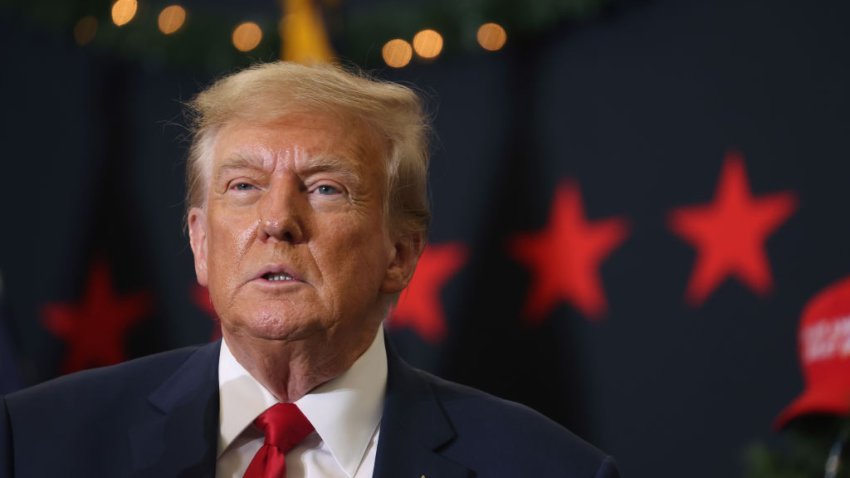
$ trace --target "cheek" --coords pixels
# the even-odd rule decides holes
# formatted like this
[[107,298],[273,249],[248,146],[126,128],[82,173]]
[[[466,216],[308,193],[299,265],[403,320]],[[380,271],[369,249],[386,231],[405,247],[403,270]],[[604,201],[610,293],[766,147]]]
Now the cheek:
[[208,246],[208,254],[212,259],[210,263],[210,275],[219,275],[224,278],[232,275],[234,265],[239,263],[241,259],[246,255],[253,239],[256,235],[256,224],[244,221],[239,221],[234,218],[223,217],[211,219]]
[[388,245],[384,239],[383,227],[365,227],[361,224],[350,224],[337,222],[330,232],[313,250],[313,254],[325,280],[335,285],[329,292],[344,295],[354,295],[354,291],[368,300],[372,300],[377,292],[388,265]]
[[258,230],[257,228],[259,221],[250,224],[233,232],[234,251],[237,257],[242,257],[247,251]]

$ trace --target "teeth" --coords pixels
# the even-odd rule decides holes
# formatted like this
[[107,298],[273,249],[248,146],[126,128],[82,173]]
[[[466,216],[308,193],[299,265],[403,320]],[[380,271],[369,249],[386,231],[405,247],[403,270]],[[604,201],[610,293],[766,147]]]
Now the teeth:
[[266,276],[267,280],[272,281],[290,281],[294,279],[290,276],[286,274],[281,273],[279,274],[266,274]]

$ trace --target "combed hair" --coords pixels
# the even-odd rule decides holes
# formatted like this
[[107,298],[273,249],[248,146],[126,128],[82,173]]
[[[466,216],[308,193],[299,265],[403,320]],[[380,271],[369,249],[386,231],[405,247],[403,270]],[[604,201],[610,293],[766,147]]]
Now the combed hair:
[[335,65],[321,64],[307,65],[278,61],[253,66],[220,79],[188,103],[192,135],[187,166],[187,209],[204,206],[211,176],[212,156],[217,133],[224,125],[234,121],[265,122],[277,120],[289,114],[310,112],[331,114],[360,121],[379,135],[388,145],[385,166],[387,182],[384,204],[393,231],[403,234],[426,234],[430,220],[430,209],[427,196],[428,142],[428,124],[420,98],[412,89],[395,83],[373,79],[360,72],[352,72]]

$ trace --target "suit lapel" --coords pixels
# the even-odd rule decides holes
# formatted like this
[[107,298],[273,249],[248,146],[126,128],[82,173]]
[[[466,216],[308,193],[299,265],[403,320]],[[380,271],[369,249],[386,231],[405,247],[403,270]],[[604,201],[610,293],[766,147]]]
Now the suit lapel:
[[[218,384],[218,361],[220,341],[200,348],[191,355],[170,378],[148,397],[148,404],[137,425],[129,430],[132,447],[133,476],[158,476],[205,477],[214,476],[216,463],[219,407]],[[429,384],[419,373],[401,360],[387,341],[388,369],[387,389],[374,472],[375,478],[468,478],[471,474],[467,468],[442,456],[437,450],[453,440],[456,433]]]
[[456,433],[428,382],[417,371],[398,358],[387,338],[388,371],[387,390],[382,420],[374,473],[374,478],[453,478],[470,477],[470,471],[465,467],[442,456],[437,450],[453,440]]
[[174,476],[187,477],[214,476],[216,461],[219,405],[218,386],[218,361],[220,341],[199,348],[150,396],[142,417],[136,426],[129,430],[132,447],[133,469],[134,476]]

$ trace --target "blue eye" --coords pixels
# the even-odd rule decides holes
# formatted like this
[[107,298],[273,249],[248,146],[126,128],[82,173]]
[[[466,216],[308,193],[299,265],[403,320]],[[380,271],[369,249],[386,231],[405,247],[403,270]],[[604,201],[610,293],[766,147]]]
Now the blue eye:
[[338,194],[341,192],[336,187],[328,185],[321,185],[316,188],[317,192],[322,195],[331,195]]
[[238,191],[246,191],[254,188],[253,184],[242,182],[233,185],[232,188]]

